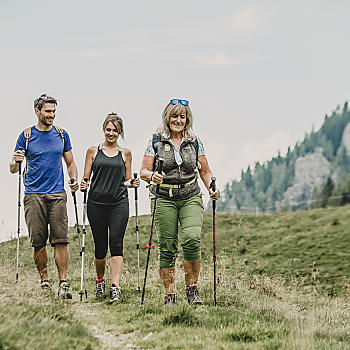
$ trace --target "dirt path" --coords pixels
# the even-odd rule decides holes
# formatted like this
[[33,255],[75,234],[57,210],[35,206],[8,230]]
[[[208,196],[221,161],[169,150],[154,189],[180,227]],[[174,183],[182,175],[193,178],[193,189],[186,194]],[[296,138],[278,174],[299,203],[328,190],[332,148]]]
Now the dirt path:
[[77,315],[94,336],[101,344],[103,349],[117,349],[138,350],[142,350],[136,347],[133,343],[133,339],[137,336],[136,332],[133,332],[125,334],[122,333],[118,334],[118,326],[113,326],[104,322],[104,317],[96,317],[98,314],[98,304],[82,304],[78,303],[71,306],[80,316]]

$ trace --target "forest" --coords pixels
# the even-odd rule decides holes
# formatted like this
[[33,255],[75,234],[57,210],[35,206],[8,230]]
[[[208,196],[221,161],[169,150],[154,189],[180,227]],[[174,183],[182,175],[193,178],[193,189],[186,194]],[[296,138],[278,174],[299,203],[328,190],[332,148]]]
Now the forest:
[[277,156],[265,162],[258,162],[253,166],[248,166],[247,170],[242,170],[240,179],[231,181],[225,185],[222,195],[222,199],[217,203],[217,210],[224,212],[240,211],[245,212],[274,212],[283,210],[288,211],[302,209],[344,205],[350,202],[350,161],[349,157],[350,149],[350,128],[346,128],[350,120],[350,112],[348,108],[348,102],[344,102],[342,109],[339,105],[330,116],[325,115],[323,123],[319,130],[306,133],[302,142],[297,142],[293,148],[289,147],[287,153],[282,156],[279,151]]

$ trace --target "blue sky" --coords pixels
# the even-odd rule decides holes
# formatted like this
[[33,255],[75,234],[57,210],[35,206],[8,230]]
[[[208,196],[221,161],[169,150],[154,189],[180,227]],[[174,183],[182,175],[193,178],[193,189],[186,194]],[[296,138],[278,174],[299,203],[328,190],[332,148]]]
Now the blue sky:
[[[324,115],[348,100],[350,88],[349,70],[350,52],[348,43],[350,4],[346,1],[197,1],[133,1],[17,1],[1,0],[0,7],[1,81],[2,119],[1,160],[4,165],[0,174],[3,185],[0,219],[0,232],[16,232],[17,176],[8,174],[8,166],[18,134],[26,127],[35,124],[32,102],[42,92],[55,96],[59,101],[55,123],[68,131],[72,140],[74,154],[81,176],[86,149],[103,141],[101,126],[106,114],[111,111],[117,111],[124,120],[127,138],[120,144],[131,149],[134,157],[133,171],[139,171],[144,149],[148,139],[159,124],[162,110],[171,97],[189,98],[194,118],[194,130],[203,140],[210,165],[221,188],[231,179],[239,177],[241,169],[258,161],[264,161],[300,141],[313,126],[317,129],[322,123]],[[148,213],[147,191],[142,183],[140,203],[141,213]],[[71,223],[74,218],[70,202]]]

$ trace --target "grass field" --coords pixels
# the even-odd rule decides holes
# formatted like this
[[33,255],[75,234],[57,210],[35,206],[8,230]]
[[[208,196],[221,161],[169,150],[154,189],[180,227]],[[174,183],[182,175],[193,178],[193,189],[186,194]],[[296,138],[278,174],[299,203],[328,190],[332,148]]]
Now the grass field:
[[[147,301],[142,308],[138,301],[136,259],[135,218],[130,219],[125,240],[125,267],[122,279],[122,298],[118,304],[109,305],[108,301],[98,302],[94,296],[93,246],[89,229],[86,242],[86,263],[88,299],[80,303],[78,294],[80,287],[80,257],[76,232],[71,230],[71,257],[69,271],[74,300],[66,302],[56,299],[55,294],[45,295],[39,288],[39,279],[32,260],[32,252],[27,238],[21,238],[19,282],[15,284],[16,240],[0,244],[0,309],[0,349],[217,349],[350,349],[350,334],[349,279],[350,275],[349,230],[350,225],[349,206],[335,208],[255,216],[235,214],[217,214],[216,222],[217,238],[217,266],[218,274],[217,307],[213,306],[211,215],[205,214],[202,237],[202,266],[199,288],[205,304],[200,307],[188,306],[185,298],[183,270],[180,255],[177,264],[178,305],[171,307],[162,306],[163,291],[158,276],[157,260],[158,250],[155,235],[146,290]],[[141,247],[147,244],[150,226],[150,216],[143,216],[139,219]],[[58,286],[57,275],[52,252],[49,247],[49,265],[50,281],[56,290]],[[141,249],[141,283],[143,279],[147,249]]]

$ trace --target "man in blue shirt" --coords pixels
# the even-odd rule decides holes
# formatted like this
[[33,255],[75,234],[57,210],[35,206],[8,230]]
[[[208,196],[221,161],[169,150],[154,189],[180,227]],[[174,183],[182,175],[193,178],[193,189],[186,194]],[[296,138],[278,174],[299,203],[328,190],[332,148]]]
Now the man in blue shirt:
[[[46,244],[48,238],[54,249],[54,255],[59,277],[59,283],[58,296],[64,299],[71,299],[72,295],[67,280],[67,275],[69,252],[68,222],[66,204],[67,199],[64,187],[64,179],[62,163],[62,156],[65,162],[70,179],[74,179],[73,183],[68,182],[72,192],[78,190],[77,175],[77,168],[73,157],[70,139],[67,132],[53,125],[55,117],[57,100],[44,94],[34,101],[34,109],[38,119],[38,123],[22,132],[18,138],[12,160],[10,164],[10,172],[15,173],[19,171],[18,162],[22,162],[26,156],[26,164],[24,178],[25,191],[24,202],[25,218],[33,251],[33,257],[41,278],[41,288],[46,289],[51,289],[48,279],[48,273],[47,269],[48,259]],[[48,229],[50,224],[50,236]]]

